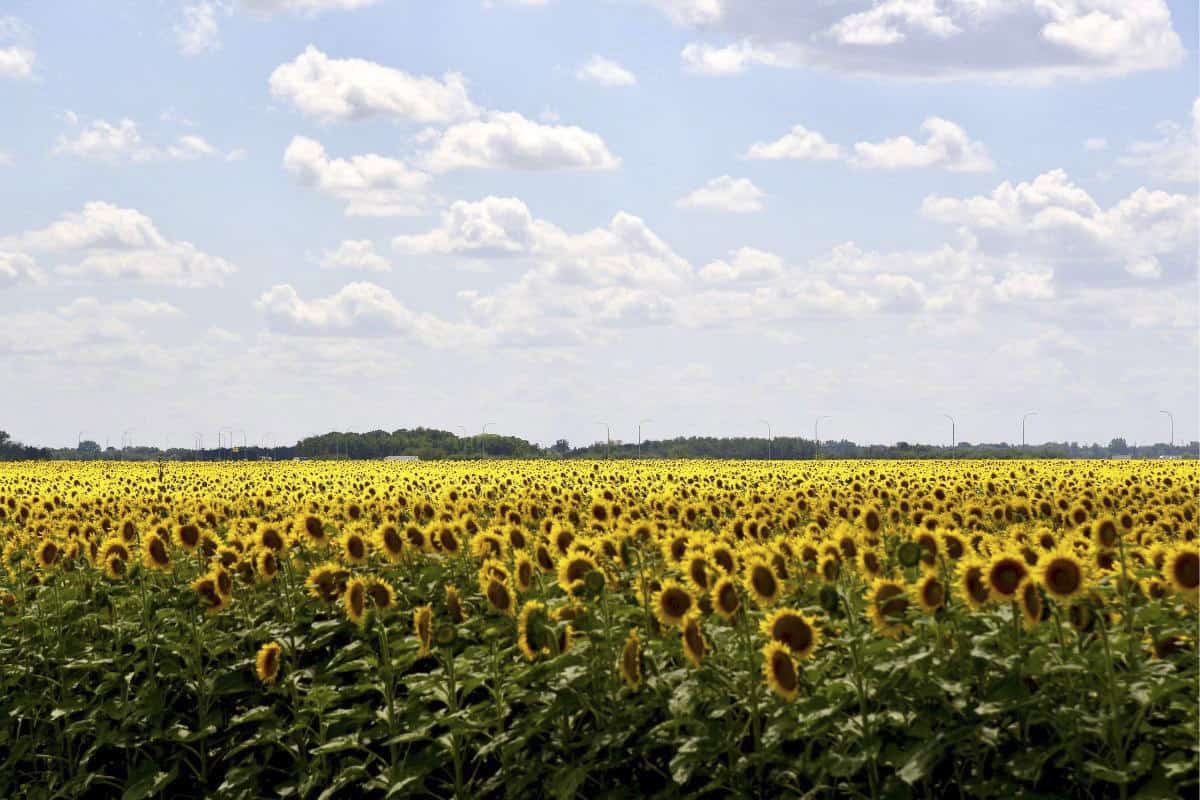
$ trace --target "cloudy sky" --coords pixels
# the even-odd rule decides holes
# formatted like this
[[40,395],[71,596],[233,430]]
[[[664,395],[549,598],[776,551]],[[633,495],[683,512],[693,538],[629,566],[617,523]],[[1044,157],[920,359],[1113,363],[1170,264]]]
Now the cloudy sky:
[[87,438],[190,445],[199,430],[211,445],[223,426],[286,443],[313,431],[431,426],[585,442],[605,435],[632,441],[640,418],[647,436],[730,434],[811,435],[814,416],[827,413],[822,435],[878,442],[948,440],[951,413],[963,441],[1014,440],[1021,412],[1034,410],[1029,439],[1165,441],[1172,409],[1178,440],[1198,437],[1197,185],[1200,123],[1196,3],[1155,0],[495,0],[115,0],[66,3],[7,0],[0,9],[0,427],[28,442],[61,445]]

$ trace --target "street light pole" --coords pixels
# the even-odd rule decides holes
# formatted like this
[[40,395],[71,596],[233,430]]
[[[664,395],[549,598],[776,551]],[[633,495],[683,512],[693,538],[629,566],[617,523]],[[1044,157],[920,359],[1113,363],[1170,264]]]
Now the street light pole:
[[768,460],[771,460],[772,454],[772,432],[770,424],[766,419],[760,418],[758,421],[762,423],[766,426],[768,433]]
[[611,459],[611,432],[609,423],[603,422],[597,422],[596,424],[606,428],[606,459]]
[[956,426],[954,418],[948,414],[944,413],[941,415],[950,420],[952,425],[952,431],[951,444],[952,456],[956,445]]
[[494,422],[489,422],[484,424],[481,430],[481,439],[480,443],[481,451],[481,459],[486,458],[485,443],[485,435],[486,437],[488,427],[495,424]]
[[1021,443],[1023,449],[1026,445],[1026,422],[1029,417],[1039,414],[1035,410],[1024,414],[1021,419],[1021,434],[1022,438]]
[[642,433],[642,427],[643,423],[652,421],[650,418],[639,420],[638,427],[638,438],[637,453],[639,460],[641,457]]
[[831,419],[833,417],[826,415],[822,415],[817,417],[814,423],[814,460],[819,449],[820,444],[819,433],[819,423],[823,420]]
[[1159,413],[1167,415],[1170,421],[1170,445],[1173,449],[1174,443],[1174,425],[1173,414],[1169,411],[1161,409]]

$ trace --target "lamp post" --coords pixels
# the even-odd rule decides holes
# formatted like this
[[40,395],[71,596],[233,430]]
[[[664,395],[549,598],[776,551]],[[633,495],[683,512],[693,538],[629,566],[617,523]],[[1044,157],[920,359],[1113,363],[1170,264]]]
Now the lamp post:
[[81,455],[80,451],[83,433],[87,432],[82,430],[78,432],[77,441],[77,455]]
[[637,427],[638,433],[637,455],[640,460],[641,457],[642,433],[642,426],[644,423],[652,421],[650,418],[640,420]]
[[1173,414],[1169,411],[1161,409],[1159,413],[1167,415],[1169,419],[1170,423],[1170,445],[1173,449],[1174,435],[1174,425]]
[[942,416],[943,416],[951,421],[952,429],[951,444],[952,456],[956,443],[956,424],[953,416],[949,414],[943,413]]
[[122,455],[121,457],[123,461],[124,459],[125,452],[127,448],[132,446],[132,434],[135,429],[126,429],[122,434]]
[[816,458],[817,451],[819,451],[820,442],[819,435],[819,423],[823,420],[833,419],[828,415],[821,415],[816,418],[814,422],[814,458]]
[[480,443],[481,451],[481,459],[486,458],[485,443],[485,439],[488,427],[495,424],[494,422],[488,422],[483,425],[481,431],[481,439]]
[[766,419],[760,418],[758,421],[762,423],[766,426],[768,434],[768,460],[771,460],[772,454],[772,432],[770,424]]
[[1039,414],[1035,411],[1031,411],[1024,414],[1021,419],[1021,445],[1023,449],[1026,445],[1026,422],[1029,417]]
[[609,423],[603,422],[598,422],[595,424],[605,427],[606,431],[606,459],[611,459],[611,432]]

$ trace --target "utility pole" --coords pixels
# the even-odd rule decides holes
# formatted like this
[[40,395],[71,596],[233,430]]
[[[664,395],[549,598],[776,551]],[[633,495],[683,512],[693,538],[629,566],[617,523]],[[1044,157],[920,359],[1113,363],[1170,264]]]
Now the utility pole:
[[1173,414],[1169,411],[1161,409],[1159,413],[1167,415],[1170,421],[1170,445],[1173,449],[1174,443],[1174,425]]
[[643,423],[653,421],[648,418],[639,421],[638,426],[638,438],[637,453],[639,460],[641,457],[642,433],[642,427]]
[[814,424],[814,459],[816,458],[819,451],[820,444],[819,431],[819,421],[831,419],[833,417],[826,415],[816,417]]
[[1026,422],[1029,417],[1039,414],[1035,411],[1031,411],[1024,414],[1021,419],[1021,445],[1023,449],[1026,445]]
[[486,458],[485,445],[485,439],[488,427],[496,423],[488,422],[483,425],[481,432],[480,448],[481,450],[481,459]]
[[954,449],[956,446],[956,426],[954,418],[949,414],[944,413],[941,415],[950,420],[952,425],[951,448],[951,455],[954,456]]
[[768,434],[767,445],[768,443],[768,460],[771,460],[772,454],[772,437],[773,439],[770,423],[765,419],[760,418],[758,421],[762,423],[766,426]]
[[606,459],[611,459],[611,438],[610,425],[605,422],[598,422],[595,424],[603,426],[606,428]]

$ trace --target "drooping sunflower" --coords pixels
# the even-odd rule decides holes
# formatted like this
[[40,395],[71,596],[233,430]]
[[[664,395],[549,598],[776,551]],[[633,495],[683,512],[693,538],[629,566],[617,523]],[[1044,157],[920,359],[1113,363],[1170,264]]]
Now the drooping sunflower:
[[785,646],[796,658],[807,658],[814,652],[820,641],[820,634],[813,620],[797,609],[782,608],[775,611],[760,623],[760,629],[768,638]]
[[255,661],[255,670],[259,680],[268,685],[274,684],[278,677],[281,665],[282,646],[276,642],[270,642],[261,646],[257,653]]
[[1067,547],[1058,547],[1047,554],[1043,555],[1034,571],[1034,576],[1048,594],[1060,601],[1066,601],[1081,594],[1085,591],[1087,576],[1086,562],[1081,560]]
[[929,572],[919,579],[912,587],[912,595],[918,606],[927,614],[933,614],[945,604],[946,588],[935,572]]
[[256,574],[259,579],[265,582],[272,581],[279,570],[280,566],[279,559],[275,551],[268,548],[261,548],[253,552],[253,562]]
[[549,646],[543,642],[548,621],[546,616],[544,603],[534,600],[529,600],[524,603],[521,609],[518,620],[518,633],[517,638],[518,648],[527,660],[531,662],[536,661],[538,657],[551,654]]
[[1045,609],[1039,582],[1027,576],[1023,581],[1018,593],[1018,603],[1023,619],[1024,628],[1031,630],[1042,620]]
[[512,591],[507,582],[493,575],[486,582],[483,593],[490,607],[497,612],[512,617],[515,613],[515,599]]
[[769,563],[761,559],[753,559],[746,566],[744,581],[745,587],[758,605],[762,607],[772,606],[778,599],[782,592],[782,585],[774,570]]
[[642,653],[638,630],[636,627],[631,629],[625,641],[621,651],[618,667],[621,676],[626,685],[633,691],[638,691],[642,684]]
[[454,585],[448,585],[445,590],[445,602],[447,611],[451,621],[455,624],[461,624],[466,618],[466,614],[457,589]]
[[1167,551],[1164,561],[1162,572],[1173,588],[1189,602],[1195,605],[1200,599],[1200,554],[1195,541],[1178,543]]
[[724,620],[731,621],[741,606],[741,601],[737,586],[733,579],[727,576],[723,576],[716,581],[711,592],[711,604],[715,612]]
[[366,538],[358,530],[349,530],[343,533],[340,542],[340,548],[343,560],[348,564],[361,565],[367,562],[369,555],[369,546]]
[[344,594],[350,573],[347,569],[337,562],[330,561],[316,566],[311,569],[305,581],[306,589],[311,596],[326,603],[333,603]]
[[585,581],[589,573],[598,568],[594,559],[590,556],[577,550],[573,550],[559,562],[557,581],[562,590],[569,595],[575,596],[583,590]]
[[52,569],[59,564],[62,554],[62,550],[57,543],[49,539],[45,539],[38,546],[35,552],[35,560],[39,568],[44,571]]
[[356,577],[350,579],[346,582],[345,589],[342,595],[343,610],[348,619],[360,626],[364,624],[366,619],[367,603],[366,582],[361,578]]
[[665,626],[681,626],[684,622],[687,615],[696,603],[688,590],[672,579],[664,581],[661,588],[654,596],[654,613],[658,620]]
[[682,648],[687,659],[697,668],[701,666],[708,649],[708,644],[700,625],[700,613],[694,610],[685,617],[680,632]]
[[977,556],[972,555],[965,558],[958,563],[958,584],[966,604],[973,610],[978,610],[984,607],[989,601],[991,596],[986,579],[987,563]]
[[210,575],[204,575],[194,580],[190,585],[197,596],[201,606],[208,614],[216,614],[227,606],[230,598],[221,595],[217,588],[215,579]]
[[1001,551],[992,557],[986,569],[986,582],[990,593],[993,598],[1005,600],[1014,599],[1020,587],[1021,583],[1029,573],[1029,568],[1021,555],[1005,551]]
[[786,701],[790,702],[796,699],[799,693],[799,678],[796,666],[788,648],[778,641],[771,641],[762,647],[764,677],[767,684],[773,692]]
[[394,607],[396,602],[396,594],[392,584],[382,579],[374,577],[367,579],[367,593],[372,606],[382,612],[386,612]]
[[894,580],[885,578],[878,578],[872,582],[868,590],[869,612],[878,631],[885,636],[896,638],[909,630],[904,621],[909,605],[909,601],[904,584]]
[[190,552],[194,551],[199,546],[201,539],[201,531],[197,525],[190,523],[187,523],[176,526],[175,531],[175,537],[176,541],[181,547]]
[[418,657],[423,658],[430,653],[432,638],[432,607],[427,604],[414,609],[413,614],[414,633],[417,638],[419,647]]

